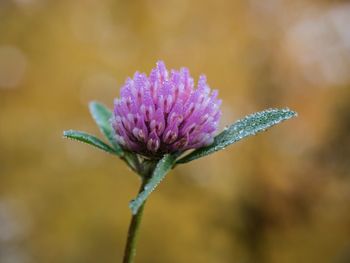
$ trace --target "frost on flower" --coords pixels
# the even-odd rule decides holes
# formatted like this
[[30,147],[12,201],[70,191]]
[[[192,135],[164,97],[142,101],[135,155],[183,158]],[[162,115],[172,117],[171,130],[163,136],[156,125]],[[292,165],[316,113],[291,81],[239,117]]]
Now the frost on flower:
[[120,98],[115,100],[114,113],[112,120],[111,119],[116,138],[122,147],[133,152],[149,157],[159,157],[167,153],[180,152],[190,149],[194,149],[211,144],[218,125],[221,114],[220,108],[221,100],[217,99],[217,90],[211,91],[206,82],[206,78],[204,75],[200,76],[196,89],[194,86],[194,82],[189,73],[188,69],[182,67],[179,71],[175,70],[168,71],[161,60],[151,72],[149,76],[143,73],[135,72],[133,79],[129,78],[126,81],[120,92]]

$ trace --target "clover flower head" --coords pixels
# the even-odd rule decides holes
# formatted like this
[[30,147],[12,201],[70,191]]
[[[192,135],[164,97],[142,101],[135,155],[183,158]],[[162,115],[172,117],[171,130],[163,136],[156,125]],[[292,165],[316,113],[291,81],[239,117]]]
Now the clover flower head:
[[217,90],[211,91],[207,84],[205,75],[200,76],[196,90],[194,87],[194,82],[187,68],[168,71],[162,61],[159,61],[156,66],[151,72],[149,76],[143,73],[136,72],[133,78],[128,78],[125,83],[120,92],[120,98],[115,100],[113,120],[111,120],[117,141],[125,149],[149,157],[159,157],[167,153],[182,152],[189,149],[194,149],[211,144],[216,131],[221,114],[220,108],[221,100],[217,99],[218,94]]

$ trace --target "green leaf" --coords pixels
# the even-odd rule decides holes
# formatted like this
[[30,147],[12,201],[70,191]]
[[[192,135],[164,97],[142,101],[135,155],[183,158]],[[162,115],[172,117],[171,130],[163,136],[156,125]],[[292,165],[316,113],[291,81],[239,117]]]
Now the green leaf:
[[129,206],[131,209],[133,214],[136,214],[140,208],[149,196],[159,184],[165,177],[167,174],[172,168],[175,162],[177,156],[173,155],[167,154],[158,162],[153,173],[151,177],[144,187],[144,189],[140,192],[136,198],[130,202]]
[[189,154],[178,160],[177,163],[186,163],[191,161],[202,157],[223,149],[228,146],[244,138],[249,136],[254,135],[259,132],[264,131],[268,128],[273,126],[283,121],[291,118],[297,116],[297,113],[286,108],[287,109],[269,109],[249,115],[242,119],[237,121],[230,126],[224,129],[224,131],[217,135],[214,139],[214,141],[211,145],[195,150]]
[[96,137],[87,133],[79,131],[71,130],[66,130],[68,131],[64,131],[63,134],[64,137],[86,143],[96,147],[106,152],[113,154],[117,154],[115,150],[105,143]]
[[108,140],[112,145],[115,151],[118,156],[122,156],[124,153],[122,149],[115,139],[114,134],[112,127],[110,123],[110,119],[112,118],[112,113],[107,107],[100,103],[96,102],[91,102],[89,105],[90,112],[92,116],[99,128],[101,132]]
[[138,162],[137,157],[135,154],[123,150],[115,139],[114,132],[112,127],[110,121],[112,117],[112,113],[107,107],[100,103],[93,101],[89,105],[90,112],[92,116],[99,128],[102,134],[106,137],[113,147],[115,153],[120,157],[130,166],[132,170],[137,171],[137,164]]

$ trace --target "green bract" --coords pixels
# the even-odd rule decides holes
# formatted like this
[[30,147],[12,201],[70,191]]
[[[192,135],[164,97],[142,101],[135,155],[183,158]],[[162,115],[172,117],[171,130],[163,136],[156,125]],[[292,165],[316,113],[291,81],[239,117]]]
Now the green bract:
[[121,156],[123,155],[123,151],[119,144],[116,142],[113,130],[110,123],[110,120],[112,116],[112,112],[107,108],[103,105],[97,102],[91,102],[89,105],[90,112],[92,116],[99,128],[102,134],[106,137],[113,147],[117,155]]
[[269,109],[249,115],[240,120],[237,121],[228,127],[214,138],[214,141],[211,145],[197,149],[191,153],[177,161],[177,163],[186,163],[191,161],[205,156],[220,150],[222,150],[226,147],[248,136],[254,135],[259,132],[264,131],[268,128],[273,126],[283,121],[291,118],[297,116],[297,113],[286,108],[287,109]]
[[148,197],[165,177],[167,174],[172,168],[176,160],[176,155],[166,154],[157,164],[155,168],[151,178],[150,177],[147,183],[146,183],[142,192],[140,192],[135,200],[131,201],[129,206],[131,209],[133,214],[136,214],[138,210],[142,205]]

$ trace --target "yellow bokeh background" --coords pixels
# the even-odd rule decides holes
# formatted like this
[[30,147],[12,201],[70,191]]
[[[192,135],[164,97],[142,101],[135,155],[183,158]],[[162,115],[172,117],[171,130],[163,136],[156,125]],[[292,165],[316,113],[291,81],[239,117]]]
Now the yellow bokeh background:
[[146,207],[139,240],[136,263],[212,263],[216,262],[271,263],[350,262],[350,5],[350,1],[272,0],[215,0],[167,0],[130,1],[94,0],[1,0],[0,5],[0,263],[72,263],[121,262],[130,214],[128,202],[136,195],[140,180],[119,160],[89,146],[62,139],[62,131],[71,128],[100,135],[87,109],[88,101],[97,100],[111,107],[125,79],[137,70],[149,73],[157,60],[162,59],[169,68],[188,67],[196,80],[201,73],[206,73],[210,87],[218,89],[223,102],[221,128],[248,114],[265,108],[288,106],[299,113],[299,117],[273,128],[267,132],[244,140],[218,153],[176,168],[152,195]]

